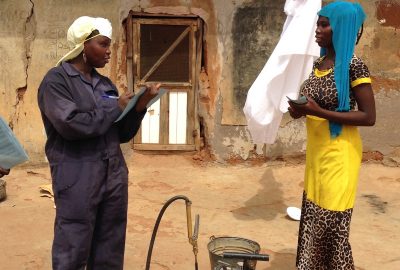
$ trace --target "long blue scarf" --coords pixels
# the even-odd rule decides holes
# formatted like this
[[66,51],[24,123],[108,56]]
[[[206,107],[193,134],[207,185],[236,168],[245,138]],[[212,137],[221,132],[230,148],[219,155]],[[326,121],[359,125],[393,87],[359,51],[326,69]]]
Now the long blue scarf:
[[[318,12],[318,16],[328,17],[333,34],[332,39],[336,57],[335,55],[334,77],[338,94],[338,106],[335,111],[345,112],[350,110],[350,99],[349,95],[350,87],[350,80],[349,76],[350,62],[353,56],[358,32],[364,21],[366,16],[360,4],[340,1],[336,1],[325,6]],[[342,125],[338,123],[330,121],[330,133],[332,138],[335,138],[341,134],[342,129]],[[326,55],[326,49],[321,47],[321,56]]]

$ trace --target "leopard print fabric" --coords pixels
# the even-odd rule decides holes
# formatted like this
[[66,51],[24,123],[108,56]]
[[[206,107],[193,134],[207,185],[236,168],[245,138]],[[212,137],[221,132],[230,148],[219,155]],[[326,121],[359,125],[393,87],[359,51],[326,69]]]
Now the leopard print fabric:
[[[320,64],[324,57],[319,57],[314,63],[313,67],[313,71],[310,75],[308,79],[304,82],[300,92],[302,95],[306,95],[310,97],[315,100],[320,107],[329,110],[334,111],[338,106],[338,98],[336,86],[334,78],[334,69],[328,74],[324,76],[320,77],[316,76],[314,71]],[[363,78],[369,78],[370,76],[369,70],[362,60],[354,55],[353,56],[350,65],[350,81],[352,82],[358,79]],[[350,110],[354,110],[356,106],[356,102],[352,91],[350,91]]]
[[302,214],[300,223],[296,264],[298,270],[355,270],[354,266],[349,238],[350,223],[353,209],[349,209],[345,211],[333,211],[324,209],[306,199],[306,193],[304,192],[303,197],[302,210]]

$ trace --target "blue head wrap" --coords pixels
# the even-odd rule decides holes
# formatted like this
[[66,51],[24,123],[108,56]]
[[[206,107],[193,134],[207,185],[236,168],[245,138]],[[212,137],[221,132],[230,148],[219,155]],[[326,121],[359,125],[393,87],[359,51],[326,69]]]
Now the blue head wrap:
[[[349,94],[350,83],[349,72],[350,64],[354,51],[358,32],[362,25],[366,17],[366,16],[360,4],[340,1],[336,1],[325,6],[318,12],[318,15],[328,18],[333,33],[332,38],[333,46],[336,54],[335,58],[334,75],[338,96],[338,107],[335,111],[349,111],[350,107]],[[334,122],[330,122],[330,133],[333,138],[337,137],[342,132],[342,125]],[[321,56],[326,55],[326,49],[321,47]]]

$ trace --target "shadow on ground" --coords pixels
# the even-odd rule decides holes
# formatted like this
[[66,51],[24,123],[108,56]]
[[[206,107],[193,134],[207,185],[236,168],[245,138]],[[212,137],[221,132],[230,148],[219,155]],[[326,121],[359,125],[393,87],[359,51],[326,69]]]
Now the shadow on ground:
[[[241,220],[245,220],[262,219],[268,221],[275,219],[277,215],[286,211],[287,206],[284,202],[283,197],[283,192],[281,188],[282,185],[275,179],[272,169],[268,168],[262,177],[259,181],[263,188],[259,190],[256,195],[244,202],[244,206],[236,209],[232,210],[232,212],[237,219]],[[254,188],[253,186],[249,186],[245,188]]]

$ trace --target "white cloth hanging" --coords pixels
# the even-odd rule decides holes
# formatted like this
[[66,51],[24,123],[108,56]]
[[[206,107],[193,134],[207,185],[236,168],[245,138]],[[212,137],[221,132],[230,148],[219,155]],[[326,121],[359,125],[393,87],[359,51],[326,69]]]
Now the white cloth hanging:
[[317,17],[317,13],[321,8],[321,0],[286,0],[284,10],[287,16],[280,39],[278,43],[264,67],[248,91],[246,102],[243,110],[247,120],[249,130],[252,137],[253,143],[264,143],[271,144],[275,141],[283,113],[287,111],[288,105],[286,95],[293,99],[298,98],[299,88],[302,83],[308,76],[311,71],[313,62],[320,54],[320,49],[315,41],[315,33]]

